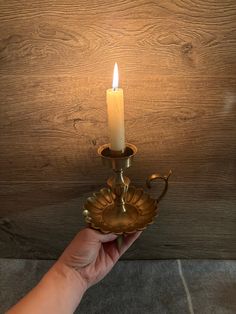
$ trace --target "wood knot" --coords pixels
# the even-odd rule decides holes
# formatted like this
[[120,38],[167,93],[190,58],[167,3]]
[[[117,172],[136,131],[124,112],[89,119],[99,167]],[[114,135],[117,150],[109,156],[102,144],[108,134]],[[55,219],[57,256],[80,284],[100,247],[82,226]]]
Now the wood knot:
[[192,51],[193,47],[194,46],[190,43],[186,43],[182,45],[181,50],[183,54],[188,54]]
[[0,221],[0,225],[8,229],[10,229],[12,226],[10,219],[6,218],[2,218]]
[[92,143],[95,147],[97,145],[97,141],[98,140],[94,139],[93,138]]
[[182,108],[176,113],[175,118],[178,122],[186,122],[197,119],[203,115],[203,112],[202,112],[198,110],[194,110],[190,108]]
[[82,121],[84,120],[80,118],[76,118],[74,119],[73,120],[73,127],[77,132],[77,123],[81,121]]

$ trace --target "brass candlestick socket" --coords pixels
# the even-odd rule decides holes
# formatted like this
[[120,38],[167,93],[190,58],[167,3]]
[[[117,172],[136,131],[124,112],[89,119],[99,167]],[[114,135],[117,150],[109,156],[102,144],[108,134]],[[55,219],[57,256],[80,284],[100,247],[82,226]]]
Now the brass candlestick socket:
[[157,199],[153,199],[142,189],[130,185],[130,179],[124,176],[124,170],[130,167],[137,152],[137,149],[135,145],[127,143],[124,153],[120,155],[114,154],[109,148],[108,143],[98,148],[98,153],[102,160],[103,164],[111,168],[114,172],[114,176],[107,180],[108,188],[103,188],[98,192],[94,193],[93,196],[88,198],[85,204],[83,213],[85,217],[85,221],[90,224],[91,227],[106,233],[112,232],[119,235],[126,233],[132,233],[146,228],[148,224],[153,223],[155,217],[158,213],[158,203],[168,190],[168,181],[171,171],[166,176],[162,176],[159,174],[153,174],[148,177],[146,181],[147,187],[150,188],[151,181],[158,179],[164,180],[165,185],[163,191]]
[[114,207],[114,215],[118,217],[119,215],[123,220],[126,215],[131,215],[131,210],[127,211],[127,204],[125,204],[125,197],[130,183],[130,179],[128,177],[124,177],[123,174],[124,170],[130,167],[132,163],[135,154],[136,154],[137,150],[136,146],[127,143],[124,153],[120,155],[115,154],[115,156],[106,143],[98,149],[98,154],[101,156],[103,164],[113,169],[115,175],[107,180],[107,185],[111,188],[112,192],[116,195]]

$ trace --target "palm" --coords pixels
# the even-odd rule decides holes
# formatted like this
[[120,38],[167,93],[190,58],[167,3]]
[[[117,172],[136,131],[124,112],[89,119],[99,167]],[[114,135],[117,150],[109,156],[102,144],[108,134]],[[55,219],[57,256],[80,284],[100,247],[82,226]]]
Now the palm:
[[117,246],[116,241],[117,236],[113,234],[103,234],[90,228],[86,228],[79,232],[77,236],[73,240],[63,254],[61,258],[64,263],[68,266],[78,271],[89,287],[94,284],[101,280],[112,268],[119,258],[131,245],[140,234],[141,232],[135,233],[126,237],[119,253]]

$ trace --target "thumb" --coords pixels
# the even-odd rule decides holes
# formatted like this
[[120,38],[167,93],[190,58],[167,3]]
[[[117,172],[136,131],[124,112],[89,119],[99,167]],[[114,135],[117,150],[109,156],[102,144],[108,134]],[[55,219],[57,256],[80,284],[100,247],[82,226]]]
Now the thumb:
[[96,230],[89,228],[89,230],[90,236],[102,243],[104,243],[112,241],[116,239],[117,237],[118,236],[112,233],[108,233],[106,234]]
[[115,241],[113,240],[117,239],[118,236],[114,234],[110,233],[108,234],[102,234],[100,238],[100,241],[103,243],[109,242],[111,241]]

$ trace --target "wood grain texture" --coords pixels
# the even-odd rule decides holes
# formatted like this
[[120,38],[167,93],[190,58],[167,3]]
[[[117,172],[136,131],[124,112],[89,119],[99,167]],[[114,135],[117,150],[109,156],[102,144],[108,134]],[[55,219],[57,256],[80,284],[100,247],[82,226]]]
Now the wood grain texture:
[[[125,254],[124,259],[139,259],[172,258],[178,256],[182,258],[236,258],[235,251],[231,249],[236,245],[235,237],[231,236],[235,233],[235,203],[236,199],[235,188],[230,185],[221,185],[215,184],[209,185],[197,184],[171,183],[168,198],[162,202],[160,215],[154,225],[149,226],[148,230],[144,231],[137,243]],[[62,251],[79,229],[84,227],[82,215],[82,204],[92,191],[98,190],[99,186],[88,185],[85,190],[85,184],[73,183],[22,183],[10,184],[0,187],[5,189],[5,202],[3,202],[3,216],[0,220],[0,250],[4,257],[51,259],[57,258]],[[153,189],[152,196],[156,195],[159,189]],[[139,182],[133,182],[138,186]]]
[[103,185],[111,172],[102,166],[96,151],[98,146],[108,141],[105,90],[110,87],[114,61],[119,63],[121,82],[125,95],[126,140],[137,145],[138,152],[134,165],[127,173],[138,187],[143,184],[147,175],[158,171],[164,173],[171,168],[173,172],[170,190],[161,207],[162,211],[157,224],[152,225],[132,249],[126,253],[125,258],[235,258],[236,232],[236,71],[236,4],[234,0],[222,1],[200,1],[182,0],[170,1],[120,0],[113,2],[106,0],[92,1],[10,1],[0,2],[0,197],[0,257],[49,258],[57,257],[76,231],[84,225],[81,211],[83,202],[90,193]]
[[[52,180],[92,181],[99,177],[102,183],[109,171],[103,168],[96,153],[98,146],[108,141],[107,134],[107,119],[104,92],[106,88],[102,81],[78,79],[73,77],[53,78],[49,80],[34,78],[30,81],[26,78],[9,79],[7,76],[2,83],[3,87],[0,93],[2,101],[2,120],[0,141],[1,149],[0,174],[2,180]],[[149,94],[145,92],[140,83],[136,80],[124,83],[125,96],[128,100],[126,106],[126,140],[137,144],[139,151],[136,160],[137,165],[129,171],[135,179],[143,179],[153,170],[167,171],[169,167],[173,167],[174,175],[173,180],[189,182],[196,180],[201,183],[219,179],[233,184],[235,178],[235,163],[236,147],[234,139],[236,135],[235,112],[236,107],[232,103],[233,92],[236,88],[236,79],[229,80],[209,78],[201,79],[188,79],[173,77],[169,79],[161,77],[154,82],[150,79],[146,78]],[[207,84],[208,88],[205,94],[201,96]],[[4,96],[9,93],[10,97],[4,101]],[[147,124],[151,126],[143,132]],[[10,94],[14,89],[14,95]],[[9,146],[9,138],[12,145]]]
[[16,74],[24,75],[27,66],[27,75],[71,74],[81,76],[102,76],[105,72],[109,73],[115,61],[128,73],[134,72],[142,76],[144,68],[146,74],[158,73],[160,75],[201,75],[230,76],[236,71],[235,55],[236,41],[235,37],[236,25],[236,4],[234,0],[227,3],[220,1],[198,1],[175,1],[156,2],[142,1],[118,1],[114,3],[102,0],[91,3],[84,1],[69,1],[65,2],[43,1],[25,1],[25,4],[10,1],[11,5],[7,3],[2,5],[0,16],[2,24],[0,35],[0,74],[9,74],[9,69]]

